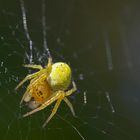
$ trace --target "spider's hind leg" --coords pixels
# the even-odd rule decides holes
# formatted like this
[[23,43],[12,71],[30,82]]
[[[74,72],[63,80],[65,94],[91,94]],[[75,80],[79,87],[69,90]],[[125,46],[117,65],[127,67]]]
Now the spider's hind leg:
[[65,91],[66,96],[69,96],[77,90],[77,89],[76,85],[74,81],[72,81],[73,88],[69,90],[66,92]]
[[63,99],[70,109],[73,116],[76,117],[74,109],[72,104],[65,96],[64,99]]
[[51,114],[45,122],[42,127],[44,128],[46,125],[52,118],[56,113],[63,98],[59,98],[61,99],[58,99],[53,109]]

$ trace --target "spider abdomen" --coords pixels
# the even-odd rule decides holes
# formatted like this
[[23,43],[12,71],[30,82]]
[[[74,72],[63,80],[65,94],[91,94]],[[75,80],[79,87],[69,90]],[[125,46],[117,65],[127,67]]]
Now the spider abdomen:
[[57,90],[66,90],[68,87],[71,81],[71,70],[69,66],[65,63],[61,62],[56,62],[58,63],[54,63],[52,66],[52,70],[47,80],[48,80],[48,82],[54,91]]

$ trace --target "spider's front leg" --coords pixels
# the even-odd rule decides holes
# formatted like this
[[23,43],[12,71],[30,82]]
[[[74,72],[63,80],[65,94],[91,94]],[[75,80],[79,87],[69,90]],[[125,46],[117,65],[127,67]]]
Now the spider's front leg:
[[48,59],[48,63],[47,67],[50,67],[48,66],[52,65],[52,58],[50,56]]
[[[25,65],[23,66],[30,68],[39,69],[41,70],[37,72],[26,76],[16,87],[15,90],[16,90],[23,84],[28,80],[32,79],[41,74],[44,73],[44,70],[41,65],[36,65],[28,64],[30,65]],[[52,58],[50,58],[52,57],[48,58],[48,64],[46,68],[47,68],[48,73],[52,72],[51,71],[52,62]]]
[[[44,68],[40,65],[30,64],[24,64],[26,65],[22,65],[25,67],[35,69],[39,69],[40,70]],[[52,58],[50,56],[48,59],[48,65],[46,66],[50,66],[52,63]]]
[[38,69],[40,70],[44,68],[40,65],[28,64],[26,64],[22,66],[29,68]]
[[46,67],[44,68],[46,68],[48,73],[50,73],[52,69],[52,58],[50,56],[48,59],[48,63]]
[[36,77],[37,75],[38,77],[38,75],[40,72],[41,71],[34,73],[26,76],[16,87],[15,90],[16,90],[23,84],[28,80],[29,80]]

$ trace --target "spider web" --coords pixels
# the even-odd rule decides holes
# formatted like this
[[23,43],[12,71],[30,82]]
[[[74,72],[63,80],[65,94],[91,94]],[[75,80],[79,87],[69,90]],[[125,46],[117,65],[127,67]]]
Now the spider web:
[[[136,14],[130,3],[122,8],[124,10],[121,18],[124,16],[128,17],[121,23],[120,30],[120,43],[123,49],[115,49],[110,46],[115,44],[110,41],[111,30],[119,20],[116,14],[116,21],[108,23],[103,26],[98,19],[99,15],[103,21],[105,18],[99,14],[94,14],[99,12],[96,7],[97,3],[93,3],[81,1],[62,1],[56,2],[42,0],[41,2],[29,1],[22,0],[18,1],[15,0],[11,2],[1,1],[1,7],[0,16],[1,20],[0,29],[0,96],[0,108],[1,112],[0,119],[0,138],[6,140],[12,139],[25,140],[37,139],[40,140],[52,139],[63,140],[68,139],[85,140],[97,139],[118,140],[134,140],[139,138],[138,132],[140,123],[138,123],[140,114],[138,112],[139,98],[138,93],[139,89],[137,85],[139,81],[134,74],[134,67],[138,72],[139,67],[139,63],[136,58],[132,56],[137,52],[131,53],[131,41],[129,45],[125,42],[132,36],[126,36],[129,27],[137,25],[133,23],[126,25],[125,21],[129,20],[127,11],[131,12],[131,18]],[[42,125],[49,115],[54,104],[47,108],[31,116],[25,118],[21,118],[22,114],[28,111],[27,110],[26,106],[19,107],[19,103],[26,88],[26,84],[21,89],[16,92],[14,89],[20,80],[24,78],[26,74],[34,72],[22,67],[23,64],[33,63],[45,66],[47,63],[47,57],[52,56],[54,61],[63,61],[69,63],[73,71],[73,77],[78,87],[78,91],[69,98],[73,104],[77,117],[74,118],[66,105],[62,103],[56,115],[47,126],[43,130]],[[116,51],[121,52],[119,60],[115,58],[116,53],[112,51]],[[135,29],[131,32],[135,36],[140,32],[134,33]],[[122,76],[126,71],[127,73],[121,78],[117,78]],[[136,94],[131,95],[130,91]],[[131,72],[131,77],[127,77]],[[119,61],[125,59],[122,63]],[[127,88],[131,84],[131,88]],[[92,7],[95,10],[91,11]],[[127,106],[128,103],[132,106]],[[135,117],[132,113],[136,114]],[[114,31],[119,34],[116,30]]]

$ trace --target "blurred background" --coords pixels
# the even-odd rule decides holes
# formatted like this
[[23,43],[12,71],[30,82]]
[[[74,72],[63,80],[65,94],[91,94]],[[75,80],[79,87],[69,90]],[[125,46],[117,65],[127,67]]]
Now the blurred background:
[[[61,0],[57,1],[51,0],[37,1],[29,0],[0,0],[0,113],[0,138],[4,140],[14,139],[17,140],[50,140],[68,140],[72,139],[79,140],[90,140],[94,139],[109,140],[139,140],[140,136],[139,132],[140,128],[140,40],[140,2],[137,0],[110,1],[88,0]],[[36,64],[40,64],[44,66],[47,64],[48,52],[43,43],[45,28],[47,44],[54,62],[61,61],[67,62],[71,67],[73,71],[73,77],[79,90],[69,98],[74,106],[77,117],[74,118],[65,103],[62,103],[56,115],[43,130],[42,125],[49,115],[54,104],[47,108],[27,118],[20,118],[21,115],[28,111],[26,104],[20,107],[19,103],[26,88],[26,84],[18,91],[14,90],[15,86],[29,73],[34,72],[27,69],[21,65],[31,63],[31,56],[33,56],[32,62]],[[27,17],[27,24],[29,32],[25,31],[23,22],[24,12]],[[33,44],[32,49],[27,38],[28,33]],[[46,17],[46,26],[43,26],[42,18]],[[43,14],[42,10],[43,5],[47,9]]]

